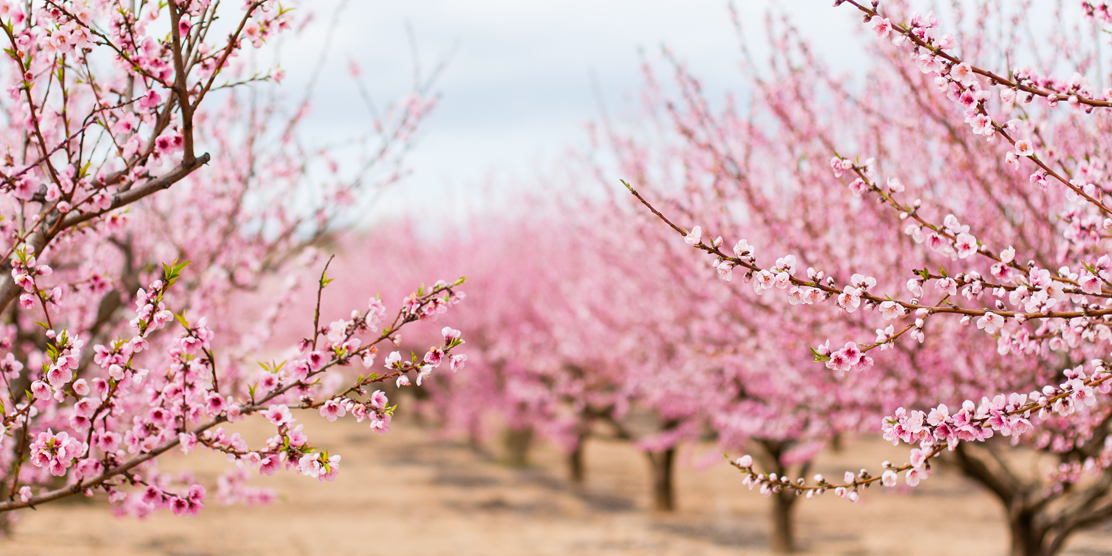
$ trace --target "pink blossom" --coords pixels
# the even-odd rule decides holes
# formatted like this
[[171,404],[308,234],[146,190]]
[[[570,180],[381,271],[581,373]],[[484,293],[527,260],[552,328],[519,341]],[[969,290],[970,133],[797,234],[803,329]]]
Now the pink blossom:
[[1087,270],[1083,270],[1080,274],[1078,279],[1078,283],[1083,293],[1094,295],[1102,292],[1102,285],[1100,279],[1095,275],[1091,273]]
[[463,368],[467,359],[467,354],[455,354],[450,357],[450,367],[453,372],[457,371]]
[[734,265],[731,261],[722,261],[716,266],[716,270],[719,276],[719,278],[725,281],[732,281],[732,273]]
[[178,435],[181,451],[186,454],[188,454],[195,450],[197,439],[196,435],[191,433],[179,433]]
[[389,429],[389,425],[388,421],[384,419],[380,419],[376,418],[371,420],[370,425],[371,430],[382,434],[386,433]]
[[905,313],[905,309],[899,304],[893,301],[884,301],[879,306],[879,310],[883,319],[886,320],[894,320],[902,317]]
[[444,327],[441,331],[442,335],[444,339],[444,345],[448,346],[461,339],[461,332],[450,327]]
[[882,18],[879,16],[873,16],[869,22],[873,30],[877,37],[883,39],[888,37],[892,29],[891,23],[888,18]]
[[859,197],[865,193],[869,190],[869,185],[865,181],[860,178],[857,178],[850,183],[848,187],[853,194],[854,195]]
[[926,453],[920,449],[916,448],[911,450],[910,455],[910,462],[913,467],[918,468],[923,466],[926,460]]
[[346,411],[342,405],[335,399],[330,399],[321,406],[320,411],[321,416],[332,422],[336,421],[339,417],[343,417],[346,413]]
[[206,409],[210,414],[217,415],[224,411],[226,404],[225,399],[217,393],[213,392],[206,397]]
[[400,368],[402,359],[400,352],[396,351],[392,351],[386,358],[384,362],[384,366],[389,369],[394,368]]
[[965,86],[970,85],[974,79],[974,74],[970,65],[965,63],[961,63],[953,66],[950,70],[950,74],[951,78]]
[[375,390],[371,395],[369,401],[370,405],[376,409],[381,410],[385,408],[388,401],[386,394],[381,390]]
[[688,245],[692,245],[692,246],[700,244],[701,240],[701,235],[702,231],[700,226],[694,226],[691,230],[685,237],[685,241]]
[[841,294],[838,295],[836,301],[838,305],[848,313],[852,313],[860,306],[862,293],[860,289],[852,286],[846,286]]
[[923,283],[921,280],[913,278],[907,282],[907,288],[915,297],[919,298],[923,297],[924,293],[922,287]]
[[961,233],[956,236],[955,245],[954,245],[960,259],[966,258],[976,253],[978,249],[978,244],[976,238],[970,234],[966,233]]
[[420,368],[416,378],[416,382],[417,386],[421,386],[423,379],[427,378],[432,373],[433,369],[433,365],[425,365]]
[[892,487],[896,485],[898,478],[897,474],[894,470],[888,469],[883,472],[881,481],[882,485],[888,487]]
[[292,415],[289,409],[286,405],[271,405],[263,412],[263,416],[275,425],[282,425],[293,421]]
[[433,347],[424,355],[423,359],[424,363],[433,367],[439,366],[442,360],[444,353],[439,347]]
[[907,471],[905,476],[906,480],[906,484],[911,487],[914,487],[918,485],[922,478],[924,478],[923,471],[919,468],[912,468]]
[[1005,319],[1001,316],[991,312],[987,312],[977,320],[977,325],[978,329],[984,329],[987,334],[994,334],[1005,325]]
[[951,278],[947,277],[937,280],[935,285],[937,290],[942,293],[949,296],[956,296],[957,294],[956,281]]
[[322,369],[328,361],[328,357],[322,352],[314,350],[307,354],[306,358],[306,362],[308,365],[310,371],[315,372]]
[[36,400],[43,400],[50,399],[52,396],[51,388],[45,383],[41,381],[34,381],[31,386],[32,392]]

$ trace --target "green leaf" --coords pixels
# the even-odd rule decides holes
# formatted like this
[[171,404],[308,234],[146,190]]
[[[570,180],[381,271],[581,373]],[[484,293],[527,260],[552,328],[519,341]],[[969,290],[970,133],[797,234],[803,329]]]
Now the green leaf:
[[182,271],[192,262],[190,261],[179,262],[176,258],[175,261],[169,265],[165,263],[162,264],[165,278],[167,283],[167,287],[172,286],[180,276]]

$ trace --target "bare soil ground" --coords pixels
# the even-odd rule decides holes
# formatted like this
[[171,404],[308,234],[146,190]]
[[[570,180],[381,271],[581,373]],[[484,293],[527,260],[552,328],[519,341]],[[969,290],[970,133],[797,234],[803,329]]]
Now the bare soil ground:
[[[143,521],[113,517],[102,496],[51,505],[21,514],[10,537],[0,541],[0,554],[39,555],[187,556],[244,555],[581,555],[755,555],[768,553],[766,499],[742,486],[740,475],[722,463],[700,471],[690,463],[709,447],[687,449],[678,470],[679,511],[669,515],[649,512],[647,463],[630,445],[595,440],[587,448],[587,482],[575,489],[564,478],[563,459],[553,447],[541,443],[532,451],[530,468],[509,468],[488,453],[472,450],[465,443],[442,439],[433,431],[399,418],[392,432],[382,437],[351,421],[324,427],[310,417],[313,442],[344,456],[338,480],[326,484],[288,472],[261,478],[255,483],[276,488],[281,499],[270,507],[221,507],[213,498],[197,518],[180,519],[164,511]],[[909,494],[871,489],[856,506],[829,495],[797,506],[799,544],[805,554],[842,555],[1006,555],[1007,534],[998,504],[975,485],[943,470]],[[874,468],[883,458],[906,459],[906,455],[875,439],[853,442],[840,454],[823,454],[816,469],[834,478],[847,469]],[[1112,526],[1075,536],[1066,553],[1076,556],[1112,555]],[[196,453],[189,456],[191,465],[214,477],[227,464],[219,457]],[[182,455],[163,464],[170,468],[181,466]],[[267,432],[258,428],[246,430],[257,437]]]

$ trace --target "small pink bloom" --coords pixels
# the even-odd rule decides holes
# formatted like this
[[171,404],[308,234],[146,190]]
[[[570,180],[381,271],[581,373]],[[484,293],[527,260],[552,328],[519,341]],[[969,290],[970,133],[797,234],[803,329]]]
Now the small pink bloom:
[[379,410],[384,409],[388,401],[386,394],[381,390],[376,390],[371,394],[369,402],[371,406]]
[[206,410],[212,415],[218,415],[226,408],[226,402],[224,398],[214,391],[208,395],[206,399]]
[[444,351],[437,347],[433,347],[424,355],[423,362],[434,367],[439,366],[443,358]]
[[880,304],[879,308],[881,315],[884,320],[894,320],[901,317],[905,314],[904,308],[899,304],[893,301],[885,301]]
[[461,332],[446,326],[441,330],[444,340],[445,347],[460,339],[461,337]]
[[400,368],[402,359],[401,354],[397,351],[392,351],[386,358],[384,362],[384,366],[389,369],[392,368]]
[[973,71],[970,65],[966,63],[962,63],[953,66],[950,70],[950,74],[951,78],[960,83],[967,86],[973,81],[974,77]]
[[314,372],[320,370],[327,363],[328,359],[321,351],[312,351],[307,356],[306,361],[310,370]]
[[969,233],[959,233],[956,238],[954,245],[960,259],[966,258],[976,253],[978,249],[977,239]]
[[1090,294],[1097,294],[1101,293],[1101,282],[1098,277],[1087,270],[1082,270],[1078,279],[1078,283],[1083,293]]
[[194,450],[195,450],[197,439],[196,435],[192,433],[179,433],[178,435],[181,451],[186,454],[188,454]]
[[892,487],[896,485],[898,477],[895,471],[889,469],[884,471],[881,481],[882,485],[888,487]]
[[41,381],[34,381],[31,386],[32,393],[36,400],[43,400],[50,399],[52,395],[51,388],[45,383]]
[[1002,316],[991,312],[987,312],[977,320],[977,325],[978,329],[984,329],[987,334],[994,334],[1005,325],[1005,320]]
[[335,399],[330,399],[321,406],[320,411],[321,416],[332,422],[336,421],[339,417],[343,417],[346,413],[346,411],[342,405]]
[[463,368],[467,359],[467,354],[455,354],[450,357],[450,367],[453,372],[457,371]]
[[906,471],[906,482],[908,486],[913,487],[917,486],[921,480],[924,476],[922,470],[918,468],[914,468]]
[[274,425],[280,425],[288,423],[293,420],[292,415],[289,409],[286,405],[271,405],[262,415]]
[[892,26],[890,20],[887,18],[882,18],[879,16],[873,16],[869,22],[874,32],[879,39],[887,38],[892,30]]
[[851,182],[848,187],[854,195],[859,197],[865,193],[869,190],[869,185],[863,180],[860,177]]
[[695,226],[685,237],[685,242],[689,245],[698,245],[701,241],[701,235],[702,231],[700,226]]
[[433,366],[429,365],[423,365],[417,375],[416,382],[417,386],[421,386],[423,380],[431,374],[433,370]]
[[910,462],[913,467],[917,468],[922,467],[926,460],[926,454],[920,449],[916,448],[911,450],[910,455]]

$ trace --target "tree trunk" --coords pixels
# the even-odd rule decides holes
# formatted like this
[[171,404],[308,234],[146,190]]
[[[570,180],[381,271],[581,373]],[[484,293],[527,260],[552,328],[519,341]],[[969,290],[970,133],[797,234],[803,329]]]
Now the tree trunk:
[[974,449],[961,442],[954,453],[955,457],[953,461],[966,477],[973,479],[995,496],[1002,506],[1009,526],[1011,543],[1010,552],[1011,556],[1052,556],[1060,550],[1061,543],[1055,548],[1043,544],[1049,532],[1045,527],[1038,524],[1040,513],[1047,511],[1047,501],[1041,497],[1042,486],[1035,484],[1026,484],[1014,473],[1004,466],[1004,458],[991,456],[990,451],[997,449],[996,445],[987,443]]
[[568,474],[569,481],[575,485],[580,486],[584,483],[585,477],[584,461],[583,460],[584,442],[580,440],[574,449],[566,455]]
[[530,425],[519,429],[509,429],[504,433],[503,442],[505,449],[505,460],[508,465],[516,467],[525,467],[528,463],[528,452],[531,446],[533,435],[533,429]]
[[653,510],[670,512],[675,510],[675,503],[673,474],[675,454],[675,448],[670,448],[662,452],[646,452],[650,465],[653,501]]
[[1009,511],[1008,519],[1010,528],[1011,540],[1011,556],[1053,556],[1048,552],[1044,552],[1040,536],[1035,530],[1034,521],[1035,513],[1020,510],[1019,512]]
[[[792,489],[784,489],[777,493],[773,493],[771,497],[771,528],[769,540],[772,552],[780,554],[792,553],[795,549],[795,532],[792,513],[792,509],[797,500],[795,493]],[[763,449],[755,452],[766,472],[774,472],[779,477],[789,476],[789,468],[783,464],[781,459],[784,453],[792,447],[793,441],[765,440],[756,440],[756,444]],[[799,470],[798,475],[805,475],[810,468],[810,463],[805,463]]]
[[470,416],[468,423],[468,445],[471,450],[475,452],[482,452],[482,439],[481,420],[476,416]]
[[794,530],[791,512],[797,499],[793,491],[786,489],[771,496],[772,505],[772,530],[770,540],[770,547],[773,552],[779,554],[787,554],[794,551]]

